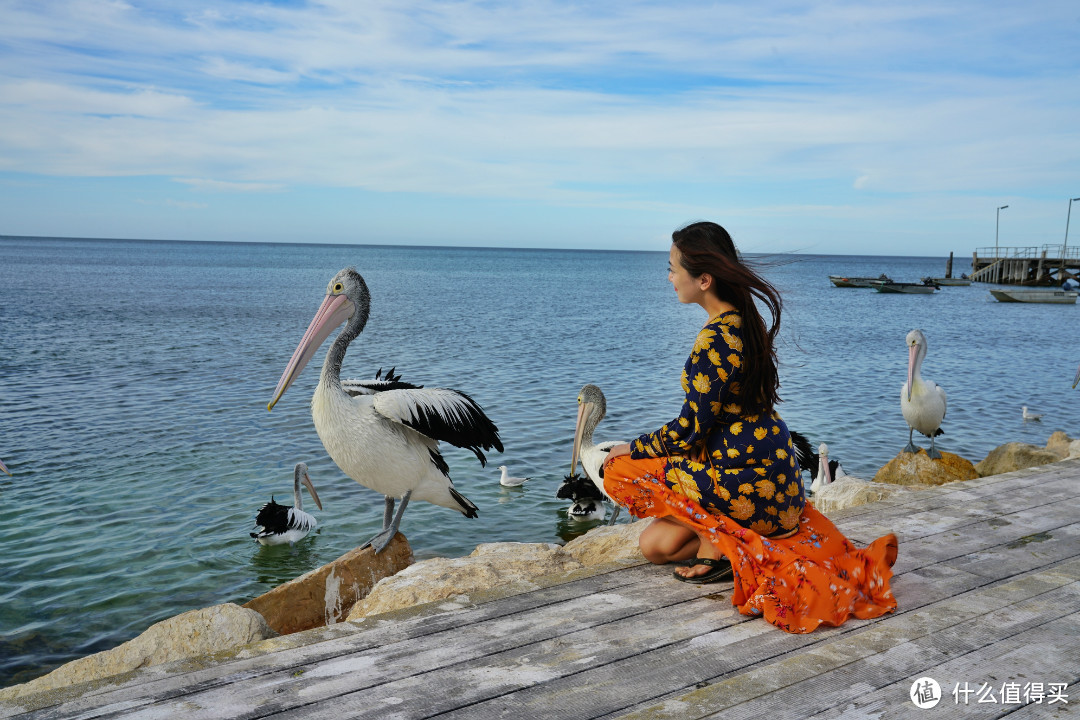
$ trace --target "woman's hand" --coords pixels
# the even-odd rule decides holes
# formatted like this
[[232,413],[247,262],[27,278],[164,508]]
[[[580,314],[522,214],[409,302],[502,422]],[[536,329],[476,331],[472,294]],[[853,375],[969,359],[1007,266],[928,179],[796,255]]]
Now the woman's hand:
[[608,467],[615,458],[621,456],[630,454],[631,448],[629,443],[622,443],[612,447],[607,454],[603,462],[603,467]]

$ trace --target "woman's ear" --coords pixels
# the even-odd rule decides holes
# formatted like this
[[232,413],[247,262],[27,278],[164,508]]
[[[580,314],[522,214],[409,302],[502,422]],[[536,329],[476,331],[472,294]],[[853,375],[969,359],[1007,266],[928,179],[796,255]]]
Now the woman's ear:
[[707,273],[703,273],[698,279],[700,284],[700,288],[704,291],[709,289],[711,287],[713,279],[711,275]]

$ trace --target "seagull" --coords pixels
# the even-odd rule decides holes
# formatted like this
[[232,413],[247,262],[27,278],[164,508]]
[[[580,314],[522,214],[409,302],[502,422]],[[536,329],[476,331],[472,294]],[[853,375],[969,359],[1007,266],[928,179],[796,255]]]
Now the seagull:
[[301,483],[306,487],[317,507],[322,510],[321,502],[308,474],[308,466],[301,461],[294,467],[294,507],[279,505],[273,499],[259,510],[256,517],[256,532],[251,532],[250,536],[258,541],[262,545],[292,544],[305,537],[317,526],[316,518],[303,510],[300,489]]
[[1022,406],[1022,417],[1024,421],[1041,421],[1042,414],[1029,413],[1027,406]]
[[621,443],[617,441],[606,441],[598,444],[593,442],[593,432],[606,413],[606,399],[600,388],[592,384],[586,384],[581,388],[577,400],[579,407],[572,454],[571,477],[575,476],[579,459],[587,479],[593,483],[597,491],[595,498],[612,500],[614,508],[609,524],[614,524],[621,507],[604,491],[603,474],[603,462],[611,448]]
[[[364,278],[352,267],[343,269],[328,283],[325,298],[280,378],[267,409],[272,409],[322,344],[338,326],[345,325],[329,348],[311,403],[313,421],[326,450],[339,468],[356,482],[384,496],[383,529],[361,547],[372,546],[376,554],[384,550],[398,530],[401,518],[411,498],[453,509],[470,518],[477,517],[478,508],[456,490],[449,476],[449,467],[439,450],[439,441],[471,450],[483,465],[487,462],[483,450],[504,450],[496,427],[472,397],[458,390],[435,388],[431,389],[401,381],[400,375],[364,381],[340,379],[341,366],[348,346],[364,330],[370,314],[370,294]],[[395,515],[394,508],[396,499],[402,500]]]
[[565,477],[563,483],[557,491],[556,497],[573,500],[573,504],[566,510],[567,517],[572,520],[582,522],[588,521],[603,520],[606,514],[606,509],[603,501],[605,497],[588,477],[583,477],[573,474]]
[[931,448],[928,454],[931,459],[941,459],[941,455],[936,449],[934,440],[937,435],[944,434],[940,427],[946,413],[946,392],[934,382],[922,379],[920,372],[923,359],[927,351],[927,339],[921,330],[915,329],[907,334],[906,341],[909,350],[908,381],[902,386],[900,402],[902,413],[909,427],[909,442],[903,452],[917,453],[919,449],[913,444],[913,432],[916,430],[931,439]]
[[508,469],[506,465],[503,465],[498,467],[501,472],[500,485],[507,487],[517,487],[522,485],[527,481],[531,479],[531,477],[508,477]]

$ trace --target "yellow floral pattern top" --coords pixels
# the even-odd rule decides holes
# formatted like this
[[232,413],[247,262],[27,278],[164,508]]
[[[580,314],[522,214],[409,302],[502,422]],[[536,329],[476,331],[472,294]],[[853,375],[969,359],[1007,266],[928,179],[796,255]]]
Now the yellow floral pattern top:
[[674,491],[696,501],[709,513],[725,516],[765,536],[782,535],[797,528],[805,501],[804,489],[787,426],[775,411],[767,416],[742,410],[739,385],[744,361],[741,316],[733,311],[714,318],[699,333],[681,376],[685,399],[679,416],[655,432],[644,434],[631,443],[631,458],[668,458],[665,483]]

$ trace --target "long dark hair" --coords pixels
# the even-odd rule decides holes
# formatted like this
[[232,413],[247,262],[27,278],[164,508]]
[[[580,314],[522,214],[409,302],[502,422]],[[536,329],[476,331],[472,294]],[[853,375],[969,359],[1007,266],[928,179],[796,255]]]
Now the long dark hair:
[[[767,281],[742,261],[728,232],[718,224],[710,222],[697,222],[675,231],[671,238],[681,254],[680,264],[695,278],[707,273],[713,278],[711,289],[718,298],[734,306],[743,319],[744,363],[740,397],[745,411],[754,408],[768,415],[780,400],[778,393],[779,384],[776,353],[774,343],[780,324],[782,301],[778,291]],[[767,328],[755,302],[755,298],[768,308],[773,323]]]

